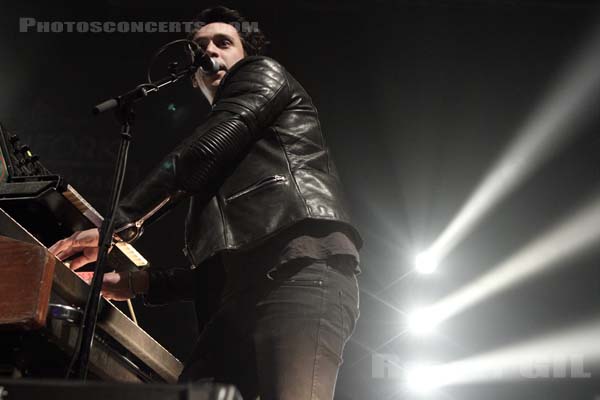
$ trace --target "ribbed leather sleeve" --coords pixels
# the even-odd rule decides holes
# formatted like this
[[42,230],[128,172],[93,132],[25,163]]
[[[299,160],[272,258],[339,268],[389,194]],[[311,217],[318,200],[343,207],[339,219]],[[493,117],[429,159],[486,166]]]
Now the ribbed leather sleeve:
[[207,192],[214,194],[220,185],[247,153],[250,147],[265,129],[283,110],[290,99],[289,87],[285,71],[282,66],[272,59],[261,57],[250,57],[241,61],[232,68],[224,79],[216,94],[213,110],[209,118],[218,119],[219,123],[207,129],[200,129],[195,134],[193,139],[185,143],[176,150],[177,163],[176,172],[181,187],[190,193]]
[[203,192],[207,194],[216,192],[220,184],[235,166],[237,161],[243,157],[253,142],[251,132],[245,124],[233,114],[206,132],[200,132],[198,137],[182,147],[176,158],[176,176],[179,187],[190,193],[198,193]]

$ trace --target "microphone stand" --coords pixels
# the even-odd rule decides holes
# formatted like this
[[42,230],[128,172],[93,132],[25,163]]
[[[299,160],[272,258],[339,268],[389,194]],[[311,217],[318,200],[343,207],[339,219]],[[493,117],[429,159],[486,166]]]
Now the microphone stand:
[[129,145],[132,139],[131,130],[135,117],[133,107],[135,102],[142,100],[150,94],[157,93],[160,89],[176,82],[183,78],[194,74],[198,67],[200,57],[198,54],[195,60],[189,66],[179,69],[176,63],[171,64],[169,75],[155,82],[141,84],[134,89],[121,95],[98,104],[92,109],[95,115],[111,110],[115,110],[117,118],[121,124],[120,144],[112,186],[108,211],[99,231],[100,238],[99,253],[94,269],[94,273],[74,353],[67,371],[66,378],[77,377],[83,380],[87,379],[90,352],[94,336],[100,304],[100,296],[104,273],[104,267],[112,241],[114,230],[114,222],[125,174]]

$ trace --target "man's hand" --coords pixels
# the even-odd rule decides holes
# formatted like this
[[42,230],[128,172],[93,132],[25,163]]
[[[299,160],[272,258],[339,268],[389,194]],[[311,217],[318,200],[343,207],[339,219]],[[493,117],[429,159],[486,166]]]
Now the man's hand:
[[[135,297],[135,293],[145,293],[148,289],[148,275],[146,271],[139,271],[131,272],[126,271],[122,272],[108,272],[103,275],[102,296],[109,300],[124,301]],[[93,276],[93,272],[77,272],[78,275],[90,285]]]
[[110,272],[104,274],[102,289],[102,294],[106,299],[120,301],[128,300],[136,296],[135,295],[132,290],[128,276],[129,272]]
[[82,253],[82,255],[72,260],[69,267],[73,270],[76,270],[87,264],[97,260],[99,249],[99,231],[96,227],[88,230],[76,232],[68,238],[59,241],[50,247],[49,251],[62,261],[78,253]]

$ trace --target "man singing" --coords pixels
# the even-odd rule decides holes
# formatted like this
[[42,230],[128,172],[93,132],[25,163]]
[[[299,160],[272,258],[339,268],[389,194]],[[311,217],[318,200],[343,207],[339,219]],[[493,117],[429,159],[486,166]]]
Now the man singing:
[[[192,82],[213,106],[208,118],[121,201],[116,226],[119,239],[131,242],[139,237],[145,228],[185,199],[190,201],[185,227],[185,251],[192,267],[105,274],[103,295],[110,299],[126,299],[142,293],[146,303],[157,304],[180,300],[194,300],[201,325],[201,334],[179,380],[183,382],[207,379],[235,384],[245,398],[292,400],[332,399],[345,344],[352,333],[358,316],[358,249],[361,245],[360,236],[350,221],[340,181],[322,133],[316,109],[302,86],[275,60],[261,56],[266,40],[255,24],[248,24],[236,10],[219,7],[205,10],[198,17],[199,25],[189,36],[221,66],[220,71],[209,76],[197,71]],[[61,260],[82,253],[70,263],[75,270],[97,258],[98,230],[77,232],[49,249]]]

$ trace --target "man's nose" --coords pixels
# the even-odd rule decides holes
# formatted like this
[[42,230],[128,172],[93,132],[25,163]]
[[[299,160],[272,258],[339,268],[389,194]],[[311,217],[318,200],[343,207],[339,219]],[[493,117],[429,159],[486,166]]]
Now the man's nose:
[[218,48],[212,41],[210,41],[207,46],[205,50],[206,53],[211,57],[219,57]]

